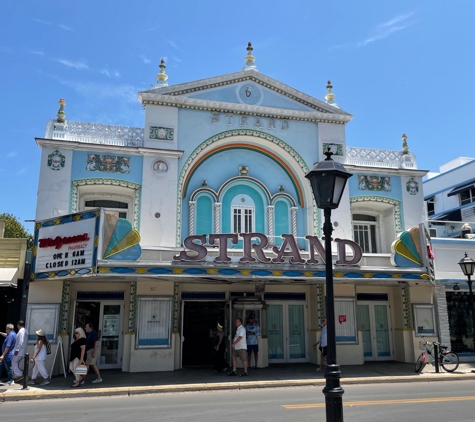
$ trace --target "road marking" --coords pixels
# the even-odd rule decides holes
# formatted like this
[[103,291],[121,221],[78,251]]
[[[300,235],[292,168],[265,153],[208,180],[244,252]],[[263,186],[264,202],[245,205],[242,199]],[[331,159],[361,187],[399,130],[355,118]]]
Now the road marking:
[[[475,396],[462,396],[460,397],[451,397],[429,398],[407,399],[384,400],[370,401],[365,401],[343,402],[343,406],[347,407],[358,406],[384,405],[395,404],[425,403],[443,402],[452,401],[464,401],[475,400]],[[316,403],[314,404],[304,404],[286,405],[282,405],[283,408],[288,409],[297,409],[320,408],[324,408],[326,403]]]

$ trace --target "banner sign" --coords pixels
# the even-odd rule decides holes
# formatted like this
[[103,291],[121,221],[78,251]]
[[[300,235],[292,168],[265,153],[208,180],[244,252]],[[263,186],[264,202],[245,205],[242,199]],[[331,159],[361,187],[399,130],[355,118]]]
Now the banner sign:
[[41,221],[35,223],[35,246],[33,252],[33,278],[40,279],[90,274],[95,272],[97,265],[98,240],[101,211],[97,209]]

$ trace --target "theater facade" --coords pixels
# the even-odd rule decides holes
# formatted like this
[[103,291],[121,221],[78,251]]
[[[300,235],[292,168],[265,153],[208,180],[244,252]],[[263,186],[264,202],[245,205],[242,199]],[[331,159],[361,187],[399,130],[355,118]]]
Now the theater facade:
[[339,208],[332,213],[337,353],[339,364],[360,364],[373,360],[414,361],[419,352],[419,334],[436,337],[433,267],[430,239],[424,227],[425,211],[422,190],[423,170],[418,169],[415,157],[408,149],[407,138],[385,141],[397,149],[375,149],[351,146],[359,140],[346,140],[345,127],[354,118],[337,105],[330,81],[322,101],[258,72],[250,44],[243,71],[170,86],[163,60],[155,88],[138,93],[139,106],[145,107],[145,122],[141,128],[66,120],[64,99],[56,118],[48,122],[45,135],[35,139],[42,152],[36,218],[34,277],[30,285],[29,308],[30,333],[37,324],[47,324],[51,341],[62,341],[67,353],[73,328],[92,321],[98,328],[101,339],[99,366],[133,372],[178,370],[183,367],[211,364],[214,329],[219,321],[230,339],[234,333],[234,319],[254,313],[261,328],[259,367],[273,363],[317,362],[312,346],[317,341],[325,308],[325,252],[322,237],[322,211],[316,208],[307,174],[330,147],[334,158],[352,173]]

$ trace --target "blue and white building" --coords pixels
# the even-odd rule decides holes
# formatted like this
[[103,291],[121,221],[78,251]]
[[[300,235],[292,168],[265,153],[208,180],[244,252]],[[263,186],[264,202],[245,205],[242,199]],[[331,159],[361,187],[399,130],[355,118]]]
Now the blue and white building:
[[[89,270],[57,268],[38,270],[30,288],[29,307],[57,304],[57,333],[67,345],[73,328],[92,320],[102,333],[100,367],[133,371],[162,371],[209,363],[213,329],[220,321],[232,335],[235,317],[245,318],[253,311],[261,327],[259,367],[270,363],[318,361],[312,346],[318,338],[321,320],[325,314],[325,280],[321,238],[322,213],[316,207],[306,175],[330,147],[334,158],[352,173],[339,208],[332,213],[338,362],[342,364],[361,364],[369,360],[394,360],[411,363],[418,354],[417,332],[437,336],[435,318],[418,321],[426,309],[434,316],[434,287],[424,230],[418,226],[426,219],[421,183],[426,171],[418,169],[415,157],[409,151],[404,135],[402,149],[382,150],[351,146],[359,140],[346,140],[345,127],[354,117],[338,106],[329,81],[324,101],[316,99],[259,72],[249,43],[244,69],[235,73],[169,86],[165,63],[161,63],[155,88],[137,94],[140,105],[145,109],[144,127],[136,128],[66,120],[63,99],[57,119],[48,121],[45,136],[35,139],[42,152],[36,217],[38,262],[43,249],[67,242],[73,243],[96,238],[73,228],[87,210],[107,209],[109,222],[118,216],[130,242],[113,242],[107,228],[103,231],[106,244]],[[40,230],[54,226],[63,227],[59,240],[45,239]],[[395,242],[402,231],[407,234]]]

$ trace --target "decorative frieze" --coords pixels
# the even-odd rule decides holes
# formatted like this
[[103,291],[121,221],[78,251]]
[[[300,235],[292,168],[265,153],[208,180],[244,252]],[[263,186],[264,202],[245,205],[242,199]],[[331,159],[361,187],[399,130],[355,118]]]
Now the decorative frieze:
[[328,151],[329,147],[334,156],[343,156],[343,145],[339,143],[323,143],[322,146],[322,154],[323,154]]
[[358,175],[358,189],[361,190],[378,191],[391,192],[391,178],[386,176],[376,176],[362,175]]
[[419,191],[419,185],[417,181],[413,178],[411,178],[407,181],[406,186],[406,191],[411,195],[416,195]]
[[50,169],[54,171],[58,171],[64,168],[66,160],[65,155],[61,154],[59,150],[55,150],[54,152],[48,155],[48,157],[47,164]]
[[131,158],[127,156],[101,155],[96,154],[87,154],[86,169],[88,171],[97,171],[109,173],[115,173],[130,174]]
[[150,126],[149,129],[149,138],[152,140],[169,141],[173,141],[174,137],[174,128],[158,126]]

